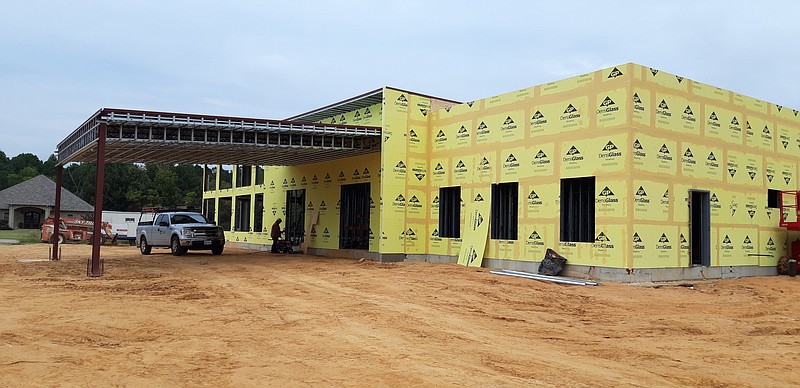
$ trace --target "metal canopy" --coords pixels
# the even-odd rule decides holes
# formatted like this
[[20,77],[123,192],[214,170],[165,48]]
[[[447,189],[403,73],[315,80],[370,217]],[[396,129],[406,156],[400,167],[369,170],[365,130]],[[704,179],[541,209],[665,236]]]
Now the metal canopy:
[[337,117],[342,114],[377,104],[382,102],[384,89],[380,88],[330,105],[329,105],[307,112],[287,118],[286,121],[294,121],[315,122],[332,117]]
[[105,149],[105,162],[129,163],[137,162],[218,164],[287,165],[305,164],[355,156],[379,151],[381,131],[380,127],[310,123],[302,122],[132,110],[105,108],[99,110],[62,141],[57,148],[59,165],[74,162],[96,162],[99,129],[102,124],[106,126]]

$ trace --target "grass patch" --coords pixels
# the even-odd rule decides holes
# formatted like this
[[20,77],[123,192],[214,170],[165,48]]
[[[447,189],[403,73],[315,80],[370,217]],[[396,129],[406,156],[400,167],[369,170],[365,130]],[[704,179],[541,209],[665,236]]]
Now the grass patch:
[[38,229],[18,229],[16,230],[0,230],[0,239],[6,239],[19,240],[23,244],[41,243],[41,231]]

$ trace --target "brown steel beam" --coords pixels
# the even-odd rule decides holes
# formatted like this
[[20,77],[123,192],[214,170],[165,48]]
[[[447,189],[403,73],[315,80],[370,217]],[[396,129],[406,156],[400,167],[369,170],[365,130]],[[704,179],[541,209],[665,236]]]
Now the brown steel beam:
[[51,260],[57,261],[60,260],[59,253],[59,244],[60,222],[61,196],[63,180],[62,181],[63,165],[57,165],[56,178],[56,188],[54,209],[53,218],[54,216],[53,227],[53,234],[51,238],[53,241]]
[[102,232],[102,214],[104,186],[105,149],[106,139],[107,124],[100,123],[98,132],[97,141],[96,181],[96,193],[94,213],[94,227],[92,239],[92,248],[91,269],[89,273],[89,277],[98,277],[102,275],[100,263],[100,251]]

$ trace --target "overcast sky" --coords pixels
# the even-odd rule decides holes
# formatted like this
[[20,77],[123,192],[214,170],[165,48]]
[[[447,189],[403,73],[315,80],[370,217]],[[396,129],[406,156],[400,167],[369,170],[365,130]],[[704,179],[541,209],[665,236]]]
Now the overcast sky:
[[45,160],[68,134],[100,107],[110,107],[281,119],[387,85],[460,101],[479,99],[628,62],[634,62],[800,110],[800,1],[626,1],[622,0],[568,1],[319,1],[149,1],[73,1],[3,0],[0,6],[0,149],[10,157],[30,151]]

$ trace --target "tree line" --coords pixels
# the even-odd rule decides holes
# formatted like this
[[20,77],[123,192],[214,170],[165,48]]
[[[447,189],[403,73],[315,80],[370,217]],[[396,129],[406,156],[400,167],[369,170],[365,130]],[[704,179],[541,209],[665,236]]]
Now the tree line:
[[[140,211],[142,207],[155,206],[170,206],[185,205],[200,208],[202,196],[203,167],[195,165],[143,164],[107,163],[105,167],[105,175],[103,199],[103,210],[128,211]],[[41,174],[56,181],[57,158],[53,154],[44,162],[32,153],[23,153],[10,158],[0,149],[0,191]],[[62,175],[63,187],[93,206],[95,201],[96,163],[75,163],[65,166]]]

